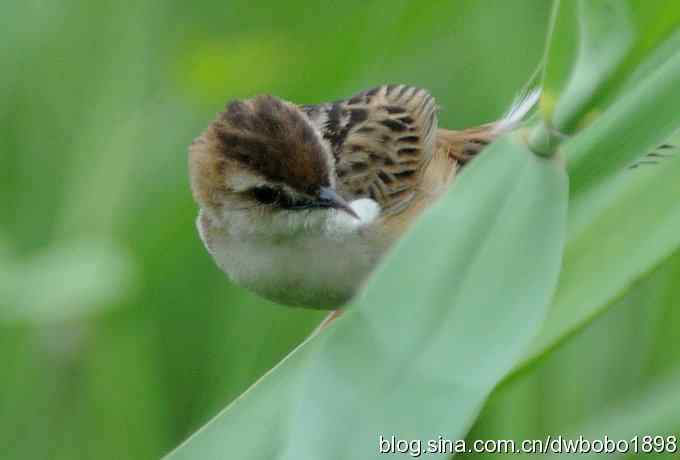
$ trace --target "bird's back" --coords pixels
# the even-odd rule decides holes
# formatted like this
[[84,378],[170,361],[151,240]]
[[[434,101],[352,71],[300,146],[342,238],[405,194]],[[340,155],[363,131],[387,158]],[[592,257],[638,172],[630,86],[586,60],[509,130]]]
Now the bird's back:
[[357,94],[350,98],[330,103],[300,106],[331,147],[334,154],[338,188],[346,199],[371,198],[381,206],[381,217],[376,227],[386,241],[394,241],[420,213],[443,193],[459,169],[493,139],[495,123],[460,131],[438,129],[437,107],[433,98],[427,90],[407,85],[384,85]]

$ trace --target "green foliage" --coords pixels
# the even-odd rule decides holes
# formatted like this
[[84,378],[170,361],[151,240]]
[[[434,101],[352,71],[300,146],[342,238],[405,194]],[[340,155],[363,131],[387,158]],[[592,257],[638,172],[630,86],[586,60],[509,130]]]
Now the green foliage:
[[0,221],[0,450],[4,459],[156,458],[171,450],[301,342],[322,316],[319,312],[287,309],[265,302],[229,284],[204,252],[192,226],[195,212],[186,181],[186,147],[229,98],[269,92],[297,102],[328,101],[383,82],[406,82],[429,88],[439,101],[441,126],[458,128],[492,120],[503,112],[547,48],[540,115],[528,132],[540,135],[549,160],[526,151],[518,137],[508,137],[480,157],[390,257],[356,305],[329,330],[303,344],[170,458],[371,458],[377,454],[378,434],[427,439],[435,437],[480,439],[541,438],[546,434],[627,437],[634,433],[668,434],[680,428],[677,416],[678,354],[680,252],[679,159],[670,158],[629,170],[625,167],[666,140],[680,125],[680,6],[668,1],[564,0],[552,12],[544,0],[428,2],[344,2],[342,8],[313,2],[152,2],[63,0],[56,2],[4,2],[0,52],[0,160],[4,173],[0,186],[6,217]]
[[[173,459],[219,458],[226,449],[234,457],[244,459],[317,459],[332,455],[342,458],[380,458],[376,448],[379,433],[404,439],[427,439],[443,431],[462,439],[489,393],[526,349],[544,317],[559,273],[566,220],[567,184],[563,167],[557,162],[540,158],[508,138],[495,144],[470,169],[435,208],[428,213],[379,270],[363,298],[336,321],[331,330],[308,341],[304,345],[169,458]],[[511,321],[516,317],[524,318],[518,325]]]
[[[680,38],[680,5],[670,5],[665,2],[649,2],[641,13],[638,2],[614,1],[560,2],[548,50],[545,94],[541,102],[546,121],[559,131],[572,129],[562,119],[575,119],[582,130],[562,143],[561,150],[569,165],[571,193],[569,217],[569,237],[565,253],[565,261],[550,316],[531,353],[534,358],[610,306],[639,280],[670,256],[680,244],[680,209],[675,198],[680,190],[677,179],[679,163],[668,158],[657,167],[624,168],[646,153],[652,152],[680,126],[680,53],[668,44]],[[565,49],[579,49],[579,57],[575,59]],[[597,273],[597,283],[583,273]],[[611,52],[614,47],[620,47],[622,52]],[[555,75],[555,69],[561,69],[562,75]],[[555,111],[545,108],[555,104]]]

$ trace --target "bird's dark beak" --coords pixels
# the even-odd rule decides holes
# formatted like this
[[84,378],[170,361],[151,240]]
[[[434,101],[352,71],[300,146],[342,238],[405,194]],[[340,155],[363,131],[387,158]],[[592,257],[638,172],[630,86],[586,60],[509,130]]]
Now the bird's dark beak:
[[319,194],[319,200],[318,202],[319,206],[337,209],[345,212],[357,219],[361,219],[360,218],[347,202],[335,192],[336,191],[329,187],[322,187]]

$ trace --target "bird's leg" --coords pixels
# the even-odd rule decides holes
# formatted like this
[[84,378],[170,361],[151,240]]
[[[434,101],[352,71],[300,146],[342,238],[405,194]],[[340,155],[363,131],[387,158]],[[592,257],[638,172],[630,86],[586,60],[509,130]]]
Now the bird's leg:
[[317,335],[327,328],[331,323],[344,313],[344,309],[337,309],[330,312],[321,322],[312,333],[309,337],[313,337]]

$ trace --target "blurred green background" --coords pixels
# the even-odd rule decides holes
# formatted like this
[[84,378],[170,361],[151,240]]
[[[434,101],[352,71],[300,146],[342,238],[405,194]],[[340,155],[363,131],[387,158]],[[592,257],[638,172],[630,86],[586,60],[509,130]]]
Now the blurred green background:
[[[203,249],[194,227],[196,209],[188,189],[186,148],[229,99],[268,93],[302,104],[333,100],[384,82],[408,83],[429,88],[440,104],[440,125],[453,129],[493,120],[501,114],[534,71],[543,53],[550,7],[546,0],[415,1],[275,2],[233,1],[162,2],[136,1],[35,0],[0,4],[0,197],[4,211],[0,220],[0,459],[157,459],[202,425],[294,347],[321,319],[324,313],[281,308],[230,284]],[[494,397],[472,435],[478,437],[542,437],[546,432],[567,434],[570,428],[609,415],[609,405],[621,405],[660,369],[677,360],[672,331],[680,322],[669,293],[680,266],[672,260],[617,307],[545,361],[515,379]]]

